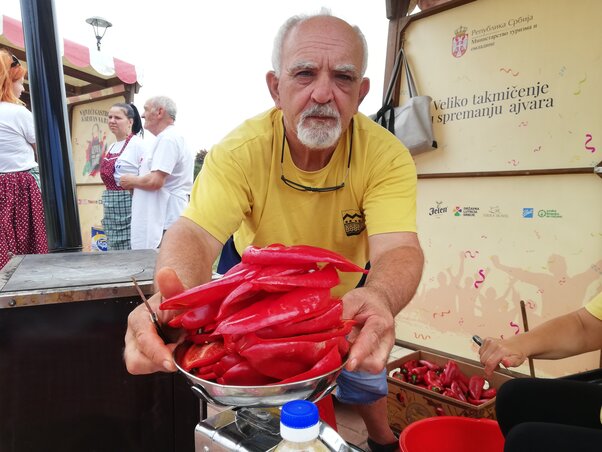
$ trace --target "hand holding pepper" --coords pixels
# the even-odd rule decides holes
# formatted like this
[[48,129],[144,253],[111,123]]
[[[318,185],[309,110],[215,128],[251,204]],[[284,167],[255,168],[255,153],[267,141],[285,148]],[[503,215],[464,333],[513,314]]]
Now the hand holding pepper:
[[[141,304],[132,311],[128,317],[128,327],[125,338],[125,345],[124,356],[128,372],[132,374],[146,374],[161,371],[176,372],[172,354],[180,339],[170,344],[165,344],[158,335],[154,325],[151,320],[149,313],[145,306]],[[160,324],[165,324],[177,313],[174,311],[160,311],[158,306],[161,302],[162,294],[166,297],[173,296],[185,290],[184,286],[174,271],[168,268],[163,268],[157,272],[156,279],[160,292],[153,295],[148,301],[151,306],[158,316]],[[182,329],[180,336],[185,333]]]
[[489,378],[501,363],[507,367],[516,367],[521,365],[528,357],[520,345],[521,336],[519,335],[506,340],[502,340],[491,338],[485,338],[479,350],[480,360],[484,367],[485,375]]

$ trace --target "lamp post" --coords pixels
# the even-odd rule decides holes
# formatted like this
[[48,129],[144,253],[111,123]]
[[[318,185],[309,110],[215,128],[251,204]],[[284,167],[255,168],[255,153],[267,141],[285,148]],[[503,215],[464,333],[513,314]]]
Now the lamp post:
[[97,42],[97,50],[100,51],[100,45],[101,41],[105,34],[107,29],[112,26],[112,23],[103,18],[96,16],[86,19],[86,23],[90,24],[93,28],[94,32]]

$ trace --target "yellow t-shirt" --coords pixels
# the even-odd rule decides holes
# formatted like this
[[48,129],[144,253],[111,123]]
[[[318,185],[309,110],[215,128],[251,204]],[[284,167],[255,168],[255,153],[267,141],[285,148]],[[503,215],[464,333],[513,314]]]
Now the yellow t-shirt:
[[585,305],[585,309],[591,314],[602,321],[602,292],[597,295]]
[[[309,172],[298,169],[292,161],[287,143],[284,148],[284,161],[281,168],[283,135],[282,112],[274,108],[246,121],[210,150],[205,159],[202,170],[193,187],[190,204],[183,215],[201,226],[223,244],[234,234],[234,243],[240,255],[249,244],[261,247],[274,243],[287,245],[304,244],[330,249],[346,257],[363,268],[369,260],[368,235],[405,231],[416,232],[416,169],[410,153],[396,137],[367,117],[359,113],[354,116],[350,167],[347,173],[351,134],[350,129],[341,139],[329,163],[322,170]],[[296,190],[285,185],[281,179],[282,171],[287,179],[314,187],[336,186],[344,181],[345,187],[335,191],[318,193]],[[333,293],[339,296],[356,286],[362,274],[341,274],[342,282]]]

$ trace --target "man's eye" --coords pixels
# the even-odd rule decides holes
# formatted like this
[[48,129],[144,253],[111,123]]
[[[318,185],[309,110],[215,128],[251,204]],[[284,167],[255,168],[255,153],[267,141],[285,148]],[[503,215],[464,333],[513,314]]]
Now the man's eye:
[[304,71],[300,71],[295,74],[296,77],[310,77],[313,75],[312,71],[306,70]]
[[338,74],[337,77],[337,79],[344,81],[352,81],[354,80],[354,76],[347,74]]

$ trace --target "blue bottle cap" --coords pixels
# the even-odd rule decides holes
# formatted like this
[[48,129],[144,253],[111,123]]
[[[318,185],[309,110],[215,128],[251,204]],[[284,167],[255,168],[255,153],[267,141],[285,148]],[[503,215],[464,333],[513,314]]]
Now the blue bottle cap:
[[319,414],[317,406],[312,402],[305,400],[297,400],[288,402],[282,406],[280,422],[287,427],[295,429],[303,429],[318,424],[319,420]]

